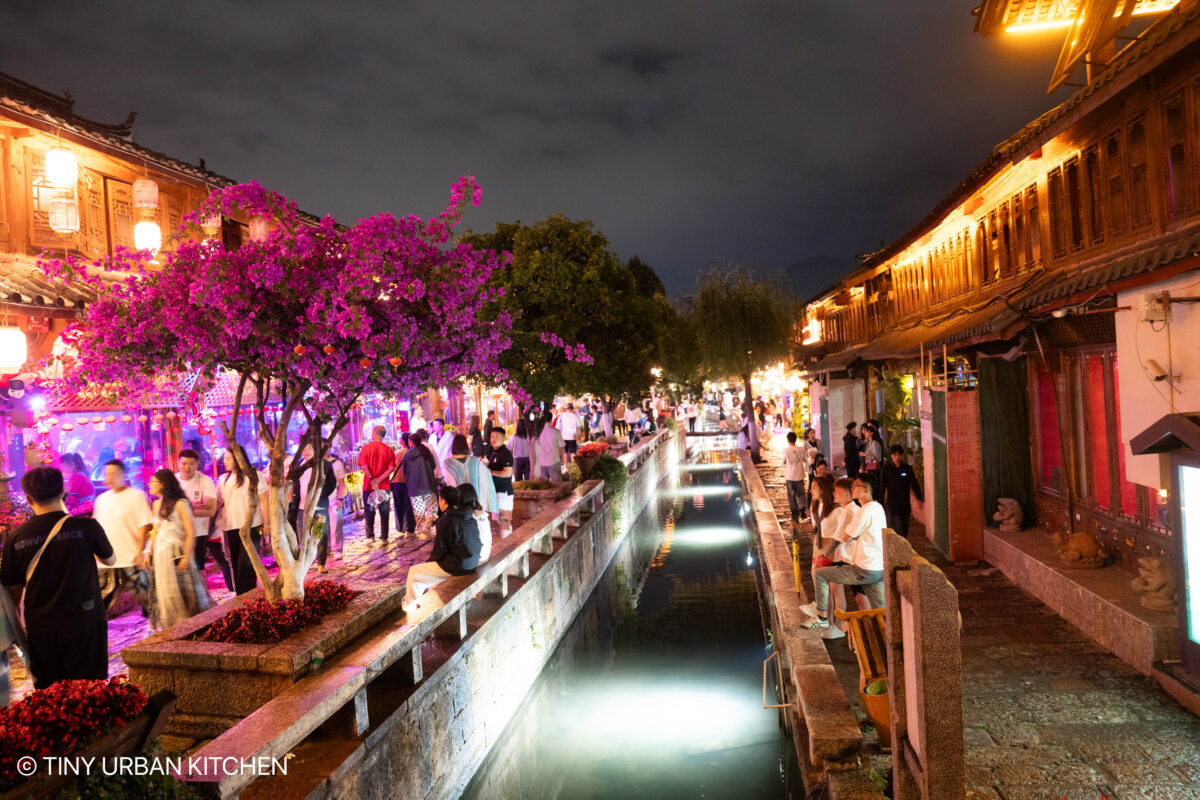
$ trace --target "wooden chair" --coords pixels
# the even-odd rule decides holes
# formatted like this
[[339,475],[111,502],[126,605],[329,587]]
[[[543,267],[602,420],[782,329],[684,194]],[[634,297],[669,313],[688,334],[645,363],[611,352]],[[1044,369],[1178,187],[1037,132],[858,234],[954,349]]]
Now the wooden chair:
[[887,654],[884,630],[886,612],[884,608],[848,612],[838,609],[834,612],[837,619],[847,621],[848,633],[860,667],[860,706],[867,712],[875,726],[882,746],[891,747],[891,727],[889,693],[882,695],[868,695],[865,690],[868,685],[878,680],[887,679]]

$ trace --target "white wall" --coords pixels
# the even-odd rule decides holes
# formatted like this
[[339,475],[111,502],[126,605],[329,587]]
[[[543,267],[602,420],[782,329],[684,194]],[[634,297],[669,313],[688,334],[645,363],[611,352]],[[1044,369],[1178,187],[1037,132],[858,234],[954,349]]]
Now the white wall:
[[1175,382],[1174,404],[1176,412],[1200,412],[1200,304],[1175,304],[1171,306],[1172,319],[1168,325],[1140,321],[1143,295],[1165,291],[1176,297],[1200,297],[1200,270],[1194,270],[1172,279],[1118,295],[1118,307],[1131,309],[1116,311],[1116,330],[1122,441],[1126,453],[1126,480],[1160,489],[1165,488],[1160,476],[1159,455],[1133,456],[1128,441],[1170,411],[1171,387],[1164,381],[1154,382],[1150,377],[1145,365],[1149,359],[1180,376]]

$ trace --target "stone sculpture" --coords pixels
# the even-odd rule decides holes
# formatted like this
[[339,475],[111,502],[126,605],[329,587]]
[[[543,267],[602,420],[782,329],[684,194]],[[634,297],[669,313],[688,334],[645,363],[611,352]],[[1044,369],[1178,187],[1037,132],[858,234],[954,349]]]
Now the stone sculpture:
[[1106,565],[1109,555],[1108,551],[1090,534],[1082,532],[1077,532],[1069,534],[1065,532],[1054,533],[1053,540],[1058,550],[1060,561],[1064,566],[1076,568],[1100,568]]
[[999,524],[998,529],[1003,532],[1015,532],[1023,529],[1023,511],[1019,502],[1012,498],[999,498],[998,503],[998,511],[993,515],[993,519]]
[[1174,613],[1176,609],[1176,590],[1175,577],[1170,568],[1161,559],[1153,557],[1143,557],[1138,559],[1139,576],[1131,582],[1132,589],[1141,594],[1139,601],[1143,607],[1153,610]]

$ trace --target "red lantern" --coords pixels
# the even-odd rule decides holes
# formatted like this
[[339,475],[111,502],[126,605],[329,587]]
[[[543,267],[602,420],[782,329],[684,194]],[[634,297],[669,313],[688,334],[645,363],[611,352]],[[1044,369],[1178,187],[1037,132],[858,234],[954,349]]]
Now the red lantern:
[[103,422],[103,418],[99,415],[91,417],[91,422],[94,424],[99,424]]
[[107,423],[113,423],[117,420],[116,419],[115,415],[108,415],[103,419]]
[[364,358],[359,361],[360,366],[364,368],[368,368],[371,366],[372,362],[370,359]]
[[303,356],[306,351],[306,347],[302,345],[298,345],[294,347],[294,353],[298,356]]
[[329,354],[333,354],[335,351],[335,347],[331,345],[327,345],[323,348],[323,352],[328,355]]
[[139,414],[136,420],[140,423],[144,423],[148,421],[149,417],[145,414]]
[[391,357],[388,362],[394,367],[400,367],[403,363],[403,359],[399,357]]
[[174,419],[178,416],[176,412],[174,411],[168,411],[165,415],[167,419]]
[[122,415],[121,420],[124,423],[128,423],[132,421],[133,417],[128,413]]
[[52,427],[59,425],[59,421],[56,417],[52,417],[47,420],[48,425]]
[[75,426],[71,423],[67,422],[62,425],[62,430],[69,431],[73,430]]

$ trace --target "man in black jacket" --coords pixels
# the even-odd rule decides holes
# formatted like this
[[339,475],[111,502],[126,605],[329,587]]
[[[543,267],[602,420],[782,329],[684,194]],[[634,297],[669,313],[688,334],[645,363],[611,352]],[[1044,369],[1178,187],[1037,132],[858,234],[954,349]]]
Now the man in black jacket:
[[916,496],[919,501],[924,502],[922,490],[911,465],[904,461],[904,448],[900,445],[893,445],[890,449],[890,461],[883,466],[880,479],[883,496],[883,503],[887,511],[891,527],[896,533],[907,538],[911,516],[911,508],[910,493]]
[[461,505],[458,487],[443,486],[439,491],[439,509],[443,512],[436,522],[436,533],[430,561],[410,567],[406,580],[405,608],[411,608],[423,593],[433,586],[453,576],[473,574],[478,565],[482,547],[478,526],[472,516],[472,510]]
[[857,423],[852,421],[846,425],[846,432],[843,438],[844,450],[844,466],[847,477],[853,479],[857,478],[860,467],[859,452],[859,440],[857,434]]

